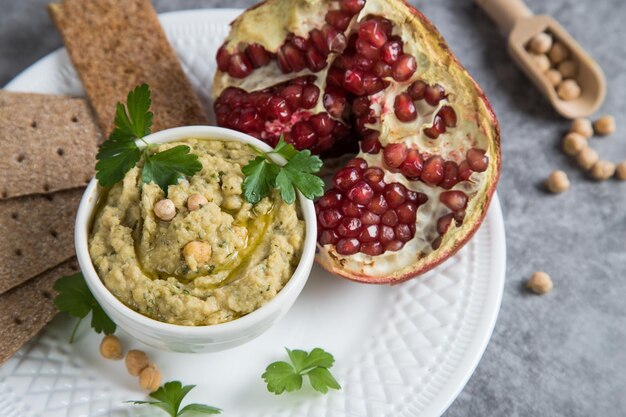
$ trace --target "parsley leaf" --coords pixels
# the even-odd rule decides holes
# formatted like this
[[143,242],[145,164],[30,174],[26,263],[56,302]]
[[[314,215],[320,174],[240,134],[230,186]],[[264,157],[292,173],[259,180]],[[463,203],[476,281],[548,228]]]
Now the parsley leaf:
[[88,287],[81,273],[77,273],[72,275],[62,277],[56,281],[53,287],[58,293],[54,300],[55,305],[59,311],[66,312],[72,316],[80,319],[75,326],[70,339],[70,343],[72,343],[79,324],[91,311],[92,313],[91,326],[97,333],[112,334],[116,331],[116,325],[107,315],[93,296]]
[[96,177],[101,186],[105,187],[109,187],[122,180],[125,174],[137,164],[141,157],[141,151],[136,144],[134,138],[129,138],[124,136],[116,129],[111,135],[108,140],[103,143],[96,157],[98,161],[96,164]]
[[179,179],[186,175],[191,176],[202,169],[202,165],[198,160],[198,156],[190,153],[190,147],[185,145],[178,145],[178,146],[147,156],[146,156],[142,172],[142,182],[147,183],[154,182],[163,190],[167,193],[167,189],[169,185],[177,184]]
[[328,369],[334,364],[334,359],[332,355],[320,348],[315,348],[309,353],[302,350],[290,350],[286,348],[291,364],[283,361],[274,362],[268,366],[262,376],[267,385],[267,390],[277,395],[286,391],[290,392],[301,389],[302,383],[302,379],[304,375],[308,376],[312,387],[317,391],[326,394],[329,389],[341,389],[341,387],[332,375]]
[[[282,135],[273,152],[263,153],[252,160],[242,169],[245,177],[243,184],[243,194],[245,199],[253,205],[268,195],[272,187],[280,190],[282,199],[289,204],[294,203],[296,198],[296,189],[300,191],[307,199],[323,196],[324,184],[322,180],[314,174],[321,169],[322,161],[318,156],[311,155],[310,150],[297,151],[292,145],[285,142]],[[281,166],[268,157],[272,154],[279,155],[286,159],[287,163]]]
[[189,404],[180,410],[180,406],[184,398],[196,385],[185,385],[184,387],[180,381],[171,381],[166,383],[148,396],[158,401],[127,401],[136,404],[145,404],[160,408],[166,412],[170,417],[179,417],[203,414],[220,414],[222,410],[211,406],[195,403]]

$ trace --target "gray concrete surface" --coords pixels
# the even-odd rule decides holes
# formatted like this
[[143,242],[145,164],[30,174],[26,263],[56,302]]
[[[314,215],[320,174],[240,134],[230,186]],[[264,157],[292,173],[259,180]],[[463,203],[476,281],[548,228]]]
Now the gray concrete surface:
[[[559,150],[560,139],[569,123],[557,115],[509,59],[504,50],[504,42],[486,16],[469,0],[412,0],[441,31],[452,49],[485,90],[493,105],[502,127],[503,167],[499,191],[506,223],[508,256],[507,279],[501,311],[492,339],[481,362],[466,387],[447,412],[445,416],[626,416],[626,182],[611,181],[596,183],[586,178]],[[623,0],[528,0],[534,12],[552,14],[567,28],[604,68],[609,84],[608,96],[602,111],[616,115],[619,132],[610,138],[591,140],[602,157],[616,161],[626,160],[626,4]],[[0,86],[7,82],[24,68],[62,44],[45,11],[46,0],[0,0]],[[159,12],[202,7],[240,7],[250,5],[252,0],[154,0]],[[523,282],[536,269],[551,273],[555,283],[555,291],[544,297],[530,295],[522,289]],[[559,196],[547,195],[540,184],[553,169],[564,169],[573,184],[569,192]]]

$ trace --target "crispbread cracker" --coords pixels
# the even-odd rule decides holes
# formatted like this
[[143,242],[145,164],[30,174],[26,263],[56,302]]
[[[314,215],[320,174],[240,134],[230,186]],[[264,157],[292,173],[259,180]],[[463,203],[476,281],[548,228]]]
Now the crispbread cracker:
[[83,193],[84,189],[73,189],[46,195],[35,195],[21,197],[0,201],[0,270],[0,294],[14,287],[60,263],[74,255],[74,241],[73,234],[75,218],[80,199]]
[[183,71],[179,61],[168,41],[149,0],[65,0],[48,5],[53,20],[60,32],[71,59],[82,81],[90,101],[96,112],[103,132],[108,135],[113,130],[115,106],[118,101],[125,101],[127,93],[139,84],[148,83],[152,91],[152,110],[155,115],[153,131],[187,125],[208,124],[208,119],[197,97]]
[[52,287],[55,281],[62,276],[78,272],[78,266],[75,258],[72,258],[13,289],[0,295],[0,364],[9,358],[44,327],[57,314],[57,310],[53,303],[55,293]]
[[18,93],[0,90],[0,169],[0,199],[39,193],[45,193],[84,186],[93,175],[96,155],[101,137],[100,132],[89,106],[85,99],[40,94]]

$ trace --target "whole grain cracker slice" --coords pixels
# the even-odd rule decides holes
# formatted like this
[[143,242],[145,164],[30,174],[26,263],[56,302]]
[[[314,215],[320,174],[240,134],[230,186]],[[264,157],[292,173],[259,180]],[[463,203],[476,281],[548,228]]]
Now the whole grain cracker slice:
[[50,14],[62,37],[71,59],[82,81],[90,101],[96,112],[103,132],[108,135],[113,130],[116,102],[125,100],[128,92],[141,83],[149,84],[152,91],[152,110],[155,115],[153,131],[179,126],[208,124],[207,116],[183,71],[179,61],[168,41],[149,0],[63,0],[49,5]]
[[52,287],[55,281],[62,276],[72,274],[78,271],[78,266],[75,258],[71,258],[21,285],[0,295],[0,364],[8,359],[39,332],[57,314],[57,310],[53,303],[53,299],[56,294]]
[[0,89],[0,171],[0,199],[32,194],[52,192],[84,186],[94,175],[95,158],[101,138],[99,129],[88,103],[85,99],[51,95],[11,92]]
[[20,197],[0,201],[0,269],[0,294],[18,285],[75,255],[73,234],[75,218],[80,199],[84,189],[73,189],[45,195],[36,195]]

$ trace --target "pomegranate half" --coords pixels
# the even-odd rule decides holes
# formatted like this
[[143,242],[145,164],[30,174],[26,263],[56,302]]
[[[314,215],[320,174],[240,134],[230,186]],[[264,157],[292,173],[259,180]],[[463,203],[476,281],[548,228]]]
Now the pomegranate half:
[[450,51],[433,25],[418,11],[400,0],[268,0],[249,9],[233,22],[231,32],[217,54],[218,69],[212,91],[218,124],[245,132],[275,146],[281,134],[298,149],[308,149],[325,157],[359,152],[335,173],[332,186],[316,203],[318,219],[318,262],[331,272],[353,280],[369,283],[396,283],[416,276],[432,268],[452,255],[472,236],[484,217],[497,182],[500,168],[499,128],[494,114],[482,91]]

